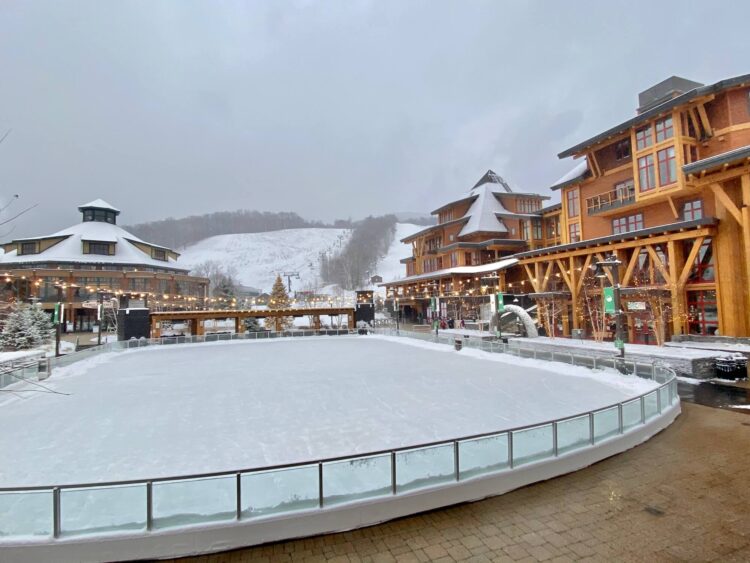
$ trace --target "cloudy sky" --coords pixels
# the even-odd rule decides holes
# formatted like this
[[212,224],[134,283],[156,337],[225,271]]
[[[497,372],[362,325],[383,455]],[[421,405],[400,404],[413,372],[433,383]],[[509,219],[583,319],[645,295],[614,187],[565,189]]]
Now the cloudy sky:
[[66,2],[3,0],[0,6],[0,134],[13,130],[0,147],[0,196],[21,195],[14,208],[39,203],[38,207],[18,221],[11,237],[51,232],[78,220],[76,205],[101,196],[123,210],[122,223],[242,208],[276,211],[291,210],[309,218],[359,217],[395,211],[428,211],[462,195],[490,167],[522,190],[543,192],[572,165],[557,159],[556,153],[634,114],[638,92],[673,74],[706,83],[750,72],[750,44],[746,32],[750,3],[668,2],[332,1],[192,1]]

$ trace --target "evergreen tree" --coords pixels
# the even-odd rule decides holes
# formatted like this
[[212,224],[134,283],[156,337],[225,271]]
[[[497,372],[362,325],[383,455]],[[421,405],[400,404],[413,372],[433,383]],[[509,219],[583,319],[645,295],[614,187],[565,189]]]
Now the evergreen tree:
[[33,348],[38,345],[42,339],[35,324],[29,307],[24,305],[18,305],[9,313],[2,325],[2,331],[0,334],[0,342],[5,349],[14,350],[21,350]]
[[247,332],[259,332],[261,329],[260,323],[259,323],[257,318],[253,317],[246,317],[245,320],[245,327]]
[[[277,275],[276,279],[273,285],[268,305],[269,310],[285,309],[290,307],[290,299],[283,281],[280,275]],[[279,318],[267,318],[265,324],[267,329],[276,331],[290,329],[293,325],[293,317],[281,317]]]
[[39,339],[35,346],[42,346],[50,342],[54,338],[55,332],[51,317],[39,306],[32,306],[28,309],[32,324],[36,327],[36,331]]

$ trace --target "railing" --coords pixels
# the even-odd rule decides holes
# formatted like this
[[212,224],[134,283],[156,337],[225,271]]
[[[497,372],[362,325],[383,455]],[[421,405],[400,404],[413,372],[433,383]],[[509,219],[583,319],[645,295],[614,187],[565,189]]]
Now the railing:
[[[658,388],[628,400],[583,413],[525,426],[361,454],[319,459],[290,464],[248,468],[227,471],[124,481],[0,488],[0,546],[4,539],[48,541],[53,538],[99,534],[147,534],[152,531],[201,523],[222,523],[264,518],[272,515],[314,511],[341,504],[376,498],[397,496],[416,489],[459,482],[479,476],[511,471],[527,464],[552,459],[595,446],[645,424],[679,401],[675,375],[669,367],[653,364],[650,376],[660,384]],[[529,352],[500,343],[479,341],[479,348],[525,355]],[[409,337],[435,341],[435,336],[410,333]],[[193,342],[203,342],[208,337],[178,337]],[[140,345],[155,345],[156,341],[135,341]],[[216,338],[221,341],[249,338]]]
[[619,207],[631,203],[635,201],[635,187],[631,185],[629,186],[620,188],[590,197],[586,199],[587,211],[589,215],[599,212]]

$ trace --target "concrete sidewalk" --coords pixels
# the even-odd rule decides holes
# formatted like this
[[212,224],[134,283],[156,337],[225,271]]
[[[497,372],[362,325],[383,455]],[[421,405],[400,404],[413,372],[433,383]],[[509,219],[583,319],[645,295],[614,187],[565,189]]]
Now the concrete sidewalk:
[[683,403],[683,415],[669,428],[641,446],[580,471],[487,500],[443,509],[351,532],[284,542],[210,556],[180,559],[184,563],[227,563],[277,561],[356,561],[375,562],[398,561],[676,561],[750,561],[750,490],[745,473],[750,465],[750,417],[744,414]]

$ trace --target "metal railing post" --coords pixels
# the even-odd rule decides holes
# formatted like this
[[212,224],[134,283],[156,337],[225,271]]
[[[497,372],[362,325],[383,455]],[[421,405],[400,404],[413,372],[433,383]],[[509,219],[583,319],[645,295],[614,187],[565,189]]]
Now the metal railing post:
[[662,388],[657,388],[656,392],[657,400],[657,410],[658,414],[661,414],[662,412],[661,390],[661,389]]
[[241,521],[242,513],[242,500],[241,477],[241,473],[237,473],[236,476],[236,519]]
[[319,508],[323,508],[324,502],[324,498],[323,475],[323,466],[322,462],[318,462],[318,473],[319,485],[318,489],[319,497]]
[[391,491],[393,495],[397,495],[397,483],[396,460],[396,452],[392,450],[391,455]]
[[146,484],[146,527],[147,531],[151,531],[153,528],[153,484],[150,480]]
[[588,413],[589,419],[590,443],[593,445],[595,444],[595,432],[594,419],[594,415],[593,411]]
[[509,467],[512,469],[514,465],[513,460],[513,432],[509,430],[508,435],[508,453]]
[[460,469],[459,446],[459,441],[454,441],[454,462],[455,480],[458,481],[460,480]]
[[554,457],[558,457],[558,423],[559,422],[555,421],[552,423],[553,429],[553,453]]
[[618,403],[618,422],[619,434],[623,434],[624,430],[623,417],[623,407],[622,403]]
[[651,378],[653,380],[657,379],[656,378],[656,365],[655,361],[652,361]]
[[53,538],[59,538],[61,534],[61,506],[60,489],[59,487],[55,487],[52,492],[53,492]]
[[597,356],[594,355],[593,358],[593,368],[591,369],[597,369]]

